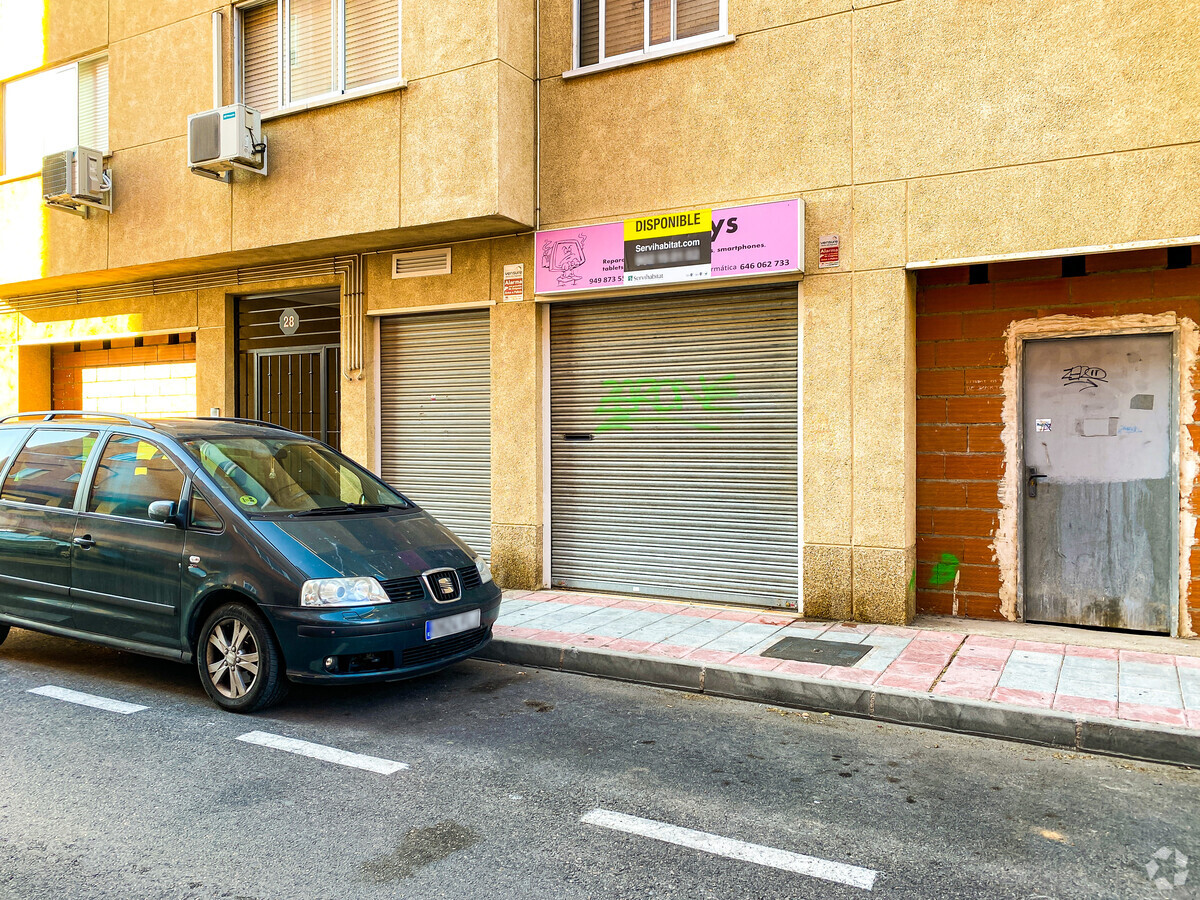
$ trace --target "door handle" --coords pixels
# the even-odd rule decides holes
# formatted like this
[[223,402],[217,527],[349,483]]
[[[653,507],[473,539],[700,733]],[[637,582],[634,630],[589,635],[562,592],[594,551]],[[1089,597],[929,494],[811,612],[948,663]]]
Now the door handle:
[[89,534],[73,538],[73,544],[80,548],[85,550],[94,547],[96,543]]
[[1039,474],[1034,466],[1028,466],[1027,473],[1028,497],[1032,498],[1036,498],[1038,494],[1038,481],[1049,476],[1045,474]]

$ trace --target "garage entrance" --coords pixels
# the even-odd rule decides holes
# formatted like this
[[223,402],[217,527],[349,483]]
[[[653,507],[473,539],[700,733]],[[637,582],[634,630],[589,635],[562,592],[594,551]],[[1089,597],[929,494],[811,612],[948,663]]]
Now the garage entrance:
[[340,443],[340,300],[337,290],[317,293],[240,299],[237,304],[238,340],[238,416],[274,423],[338,447]]
[[795,284],[766,289],[559,304],[551,308],[551,583],[556,586],[794,608],[798,601],[798,298]]
[[491,530],[491,496],[490,310],[480,310],[387,317],[380,321],[380,414],[381,476],[436,517],[479,554],[489,558]]

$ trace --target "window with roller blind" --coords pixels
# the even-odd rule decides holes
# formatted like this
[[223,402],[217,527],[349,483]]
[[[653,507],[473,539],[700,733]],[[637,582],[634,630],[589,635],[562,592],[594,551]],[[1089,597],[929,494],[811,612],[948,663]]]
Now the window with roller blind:
[[238,100],[264,114],[336,99],[342,95],[364,93],[400,82],[400,0],[269,0],[238,6]]
[[108,56],[98,56],[3,83],[3,177],[9,178],[40,172],[43,156],[77,146],[108,153]]
[[726,36],[726,0],[576,0],[576,47],[575,64],[577,69],[653,57],[711,44],[713,39]]

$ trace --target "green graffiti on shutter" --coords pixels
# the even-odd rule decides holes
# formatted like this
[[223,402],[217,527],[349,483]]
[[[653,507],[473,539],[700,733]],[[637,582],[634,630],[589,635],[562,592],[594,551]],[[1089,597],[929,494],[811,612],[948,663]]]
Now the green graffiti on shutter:
[[595,431],[630,430],[635,423],[656,422],[675,422],[706,430],[720,430],[720,425],[707,420],[723,413],[741,413],[740,409],[725,404],[737,397],[733,374],[717,376],[700,376],[695,384],[682,379],[662,378],[610,379],[602,383],[608,389],[594,413],[603,420]]

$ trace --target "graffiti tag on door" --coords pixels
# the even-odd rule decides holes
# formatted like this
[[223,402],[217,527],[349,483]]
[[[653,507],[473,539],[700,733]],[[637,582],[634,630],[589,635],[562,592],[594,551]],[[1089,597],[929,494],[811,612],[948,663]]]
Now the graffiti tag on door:
[[635,422],[675,421],[703,430],[720,430],[720,425],[710,420],[722,413],[737,413],[742,411],[727,404],[737,397],[733,373],[719,376],[700,376],[695,383],[675,378],[608,379],[602,383],[608,389],[594,413],[604,420],[595,431],[630,429]]
[[1063,370],[1062,380],[1065,386],[1070,385],[1079,385],[1081,391],[1090,388],[1095,388],[1101,383],[1107,384],[1107,372],[1103,368],[1083,365],[1076,365]]

